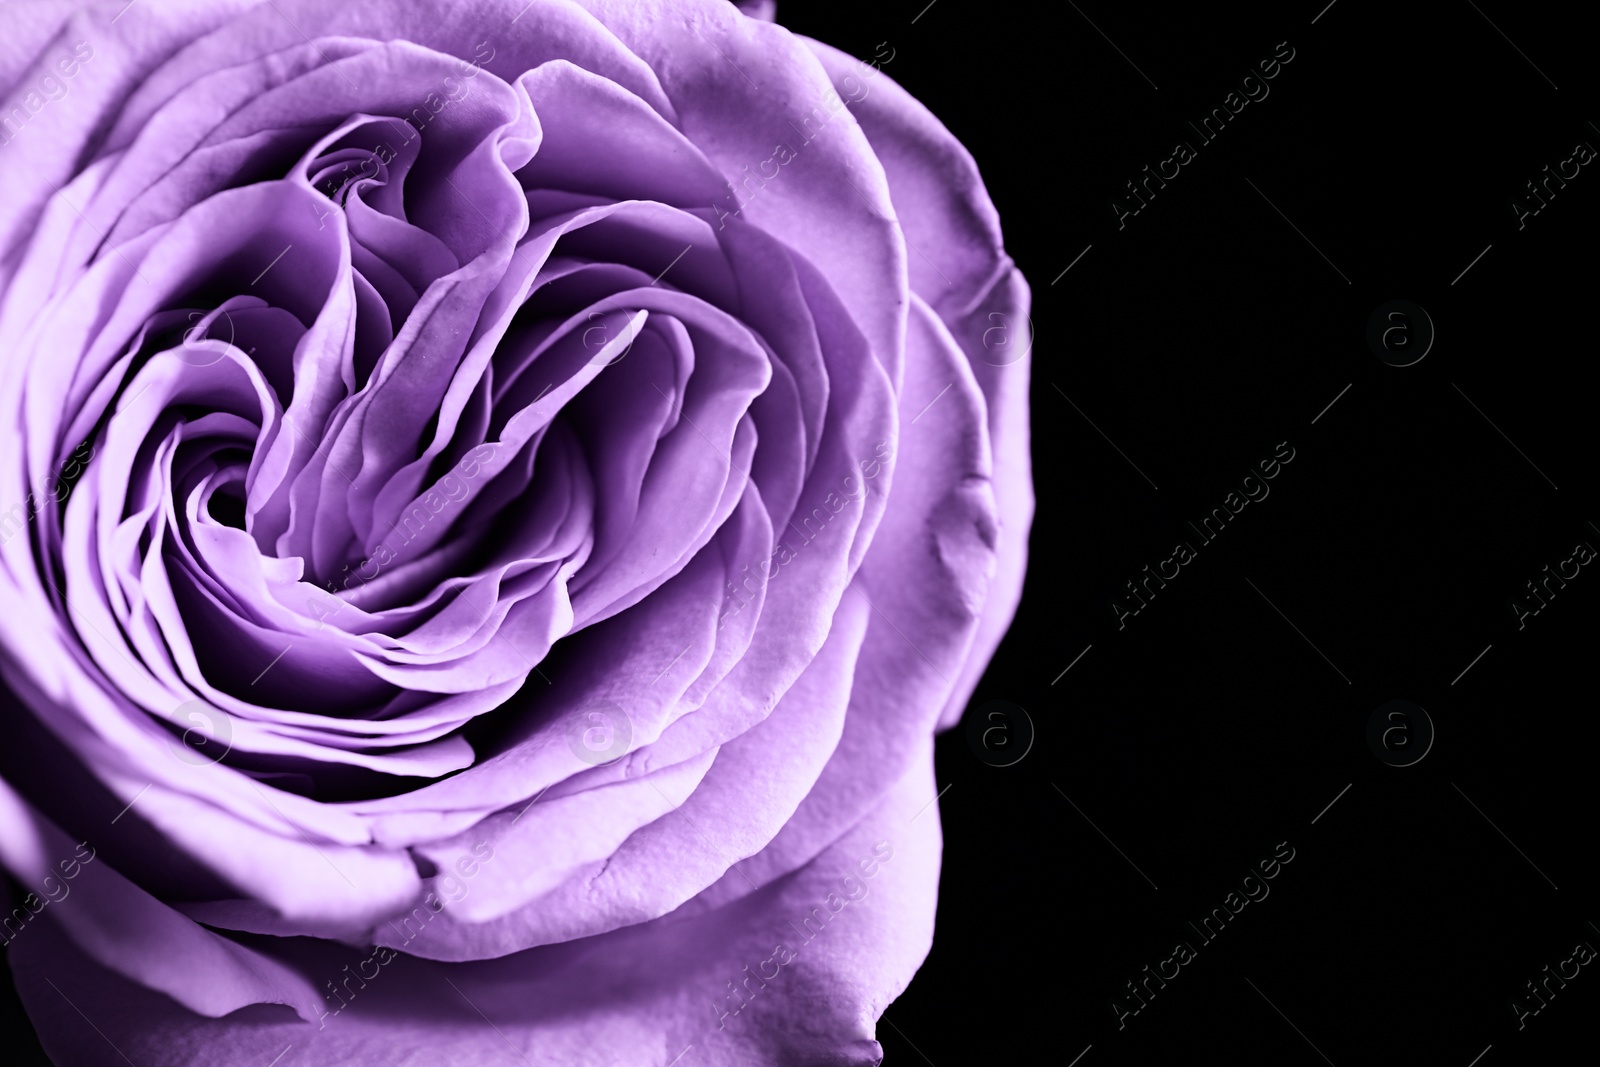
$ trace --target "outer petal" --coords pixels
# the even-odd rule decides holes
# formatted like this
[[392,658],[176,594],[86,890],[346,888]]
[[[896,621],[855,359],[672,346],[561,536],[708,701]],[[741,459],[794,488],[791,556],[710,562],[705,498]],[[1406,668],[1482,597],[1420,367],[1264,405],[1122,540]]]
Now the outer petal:
[[825,769],[803,802],[770,845],[741,863],[685,909],[713,906],[747,893],[752,882],[763,884],[797,868],[880,803],[882,793],[919,758],[921,744],[935,729],[938,714],[969,655],[996,563],[995,540],[998,530],[984,422],[984,403],[963,355],[938,318],[915,298],[909,333],[894,498],[845,600],[869,614],[868,630],[857,657],[843,734]]
[[822,43],[807,41],[854,112],[888,177],[892,202],[907,243],[911,289],[932,307],[965,353],[987,405],[995,497],[1000,521],[996,569],[968,659],[954,685],[939,722],[941,730],[955,724],[1016,611],[1026,567],[1028,535],[1034,513],[1028,419],[1028,389],[1033,341],[1029,286],[1004,250],[997,213],[970,154],[926,108],[885,75]]
[[591,939],[527,951],[497,961],[444,965],[399,956],[387,964],[363,963],[370,956],[293,941],[279,949],[307,972],[339,980],[356,971],[377,977],[348,984],[350,1003],[315,1026],[294,1021],[282,1008],[256,1007],[222,1019],[206,1019],[91,963],[50,925],[31,932],[12,950],[18,988],[48,1052],[63,1067],[157,1062],[165,1067],[208,1067],[220,1063],[268,1063],[292,1045],[295,1062],[420,1067],[514,1064],[536,1067],[605,1067],[618,1062],[655,1067],[728,1067],[873,1064],[881,1058],[874,1022],[909,982],[931,945],[941,837],[935,811],[913,818],[935,796],[930,747],[925,742],[909,773],[874,812],[803,868],[756,894],[705,915],[666,918]]
[[[84,41],[94,51],[67,83],[68,95],[32,117],[12,143],[0,148],[0,160],[13,153],[5,164],[7,196],[0,198],[0,291],[4,288],[13,267],[9,255],[17,240],[33,224],[42,205],[77,169],[107,115],[114,112],[155,66],[179,48],[246,9],[255,0],[165,0],[158,4],[142,4],[139,18],[106,29],[123,5],[116,0],[97,4],[32,2],[0,6],[0,83],[6,112],[44,76],[59,72],[54,65],[62,55],[73,55],[74,42]],[[25,153],[27,166],[13,162]]]
[[[312,983],[271,958],[207,930],[138,888],[107,865],[86,841],[88,859],[79,864],[74,857],[84,856],[60,830],[37,814],[4,783],[0,781],[0,862],[26,886],[43,888],[51,927],[61,929],[77,948],[112,971],[167,994],[191,1010],[210,1016],[221,1016],[247,1005],[266,1002],[290,1005],[308,1021],[315,1018],[319,997]],[[35,919],[12,935],[23,938]]]

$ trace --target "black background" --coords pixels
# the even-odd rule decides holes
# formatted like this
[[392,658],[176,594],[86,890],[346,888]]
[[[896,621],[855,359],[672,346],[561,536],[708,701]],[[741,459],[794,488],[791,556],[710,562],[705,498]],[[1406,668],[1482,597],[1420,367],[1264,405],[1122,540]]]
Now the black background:
[[[1600,976],[1587,966],[1520,1029],[1510,1002],[1583,939],[1600,948],[1594,872],[1594,616],[1600,585],[1587,566],[1519,630],[1511,599],[1585,540],[1600,548],[1593,450],[1593,248],[1600,182],[1587,166],[1519,229],[1510,201],[1583,140],[1600,147],[1591,47],[1573,8],[1500,3],[1403,6],[1348,0],[1273,5],[1034,5],[908,0],[873,7],[795,1],[779,6],[779,21],[863,57],[894,46],[886,71],[938,114],[978,160],[1015,259],[1033,285],[1032,422],[1037,508],[1022,608],[967,712],[998,699],[1024,706],[1037,734],[1025,759],[1002,769],[979,762],[958,728],[936,746],[945,850],[937,930],[929,960],[878,1028],[888,1064],[1254,1062],[1281,1064],[1547,1064],[1591,1044]],[[1365,341],[1368,315],[1394,298],[1423,306],[1438,334],[1425,359],[1405,368],[1383,363]],[[1424,759],[1403,768],[1382,763],[1365,739],[1370,714],[1391,698],[1422,705],[1437,734]],[[1296,456],[1210,545],[1188,531],[1284,440]],[[1284,840],[1295,857],[1210,945],[1189,931]],[[1209,145],[1188,129],[1286,40],[1295,56]],[[1110,602],[1184,539],[1198,556],[1120,629]],[[1186,139],[1198,156],[1120,228],[1109,202]],[[1197,957],[1119,1028],[1112,1001],[1183,939]]]
[[[1022,609],[969,708],[1000,699],[1024,706],[1037,734],[1025,759],[1007,768],[981,763],[958,728],[937,742],[945,848],[937,931],[927,963],[878,1028],[890,1067],[983,1063],[1142,1064],[1162,1062],[1545,1064],[1592,1041],[1600,974],[1589,965],[1520,1030],[1510,1002],[1583,939],[1600,948],[1594,872],[1594,627],[1600,580],[1588,566],[1520,630],[1510,600],[1584,540],[1600,547],[1593,454],[1592,254],[1600,181],[1588,165],[1520,229],[1510,201],[1582,140],[1600,147],[1587,21],[1578,7],[1448,2],[1415,10],[1364,0],[1273,5],[1033,5],[911,0],[872,5],[789,0],[778,20],[860,57],[893,46],[887,72],[937,113],[979,161],[1014,257],[1033,285],[1032,421],[1038,506]],[[1407,368],[1383,363],[1365,341],[1368,315],[1393,298],[1422,305],[1438,332],[1427,358]],[[1425,758],[1407,768],[1385,765],[1365,739],[1372,710],[1392,698],[1421,704],[1437,732]],[[1188,531],[1284,440],[1296,457],[1211,545]],[[1210,145],[1187,129],[1287,40],[1295,56]],[[1190,932],[1281,841],[1295,857],[1210,945]],[[1109,203],[1184,139],[1198,157],[1119,229]],[[1198,557],[1120,628],[1110,602],[1185,539]],[[1197,957],[1120,1029],[1112,1001],[1184,939]],[[27,1024],[3,980],[9,1062],[26,1062]]]

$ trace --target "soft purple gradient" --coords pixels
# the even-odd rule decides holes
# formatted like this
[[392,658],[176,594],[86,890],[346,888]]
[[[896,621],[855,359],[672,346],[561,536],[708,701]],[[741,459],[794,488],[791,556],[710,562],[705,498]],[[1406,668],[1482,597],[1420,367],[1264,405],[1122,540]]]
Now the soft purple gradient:
[[[18,987],[49,1053],[61,1064],[242,1062],[407,1063],[659,1064],[715,1064],[872,1063],[875,1022],[920,966],[931,941],[941,841],[932,779],[932,735],[956,721],[1016,607],[1032,510],[1025,357],[990,363],[984,331],[1026,321],[1029,298],[970,155],[883,72],[715,0],[146,2],[101,4],[11,3],[0,9],[0,90],[27,114],[0,147],[0,412],[16,426],[0,468],[0,503],[48,500],[0,544],[0,641],[8,738],[0,760],[0,862],[28,890],[87,839],[98,854],[8,948]],[[577,745],[598,709],[627,721],[626,756],[598,764]],[[93,49],[46,110],[31,93],[78,41]],[[44,494],[75,475],[64,504]]]

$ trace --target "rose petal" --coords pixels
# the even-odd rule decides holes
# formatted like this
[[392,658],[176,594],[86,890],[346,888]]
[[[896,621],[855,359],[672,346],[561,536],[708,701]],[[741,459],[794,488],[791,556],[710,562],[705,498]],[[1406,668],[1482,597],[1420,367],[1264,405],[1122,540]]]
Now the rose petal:
[[874,1023],[908,983],[930,946],[941,840],[936,811],[916,816],[935,796],[930,748],[925,741],[907,776],[886,794],[883,804],[798,872],[732,905],[687,919],[673,916],[581,942],[531,950],[496,961],[448,965],[317,948],[302,942],[280,942],[272,948],[332,989],[317,1027],[285,1020],[281,1009],[252,1008],[223,1020],[207,1020],[92,964],[48,926],[32,931],[12,950],[16,985],[46,1050],[59,1062],[88,1065],[157,1062],[173,1067],[231,1062],[267,1062],[287,1049],[309,1062],[501,1063],[551,1067],[606,1067],[619,1061],[665,1067],[692,1047],[693,1062],[715,1067],[812,1063],[866,1065],[882,1059]]
[[999,532],[996,569],[968,661],[960,670],[940,720],[940,729],[955,725],[1016,610],[1026,566],[1028,534],[1034,513],[1028,419],[1028,388],[1033,342],[1029,286],[1003,250],[999,220],[969,151],[919,102],[886,75],[872,80],[867,66],[826,45],[807,40],[838,87],[851,75],[859,88],[851,107],[888,176],[891,200],[913,252],[908,259],[912,288],[931,304],[969,358],[973,375],[987,403]]
[[167,994],[188,1010],[216,1018],[250,1004],[268,1003],[290,1005],[308,1022],[316,1017],[319,997],[311,983],[276,960],[217,935],[177,913],[120,875],[86,843],[88,855],[0,780],[0,862],[25,885],[42,887],[51,906],[49,918],[83,954],[127,979]]

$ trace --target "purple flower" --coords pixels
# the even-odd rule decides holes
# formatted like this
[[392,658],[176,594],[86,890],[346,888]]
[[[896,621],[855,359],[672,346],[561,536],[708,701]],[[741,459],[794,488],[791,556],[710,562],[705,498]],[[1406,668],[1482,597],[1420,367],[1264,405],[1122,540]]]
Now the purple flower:
[[48,1052],[61,1064],[357,1063],[704,1064],[871,1063],[876,1019],[909,981],[930,945],[940,851],[932,736],[956,721],[1017,604],[1033,506],[1026,425],[1028,286],[1003,251],[997,217],[967,152],[883,71],[895,49],[858,61],[716,0],[267,0],[0,6],[0,419],[0,652],[7,740],[0,752],[0,861],[23,892],[0,925],[20,994]]

